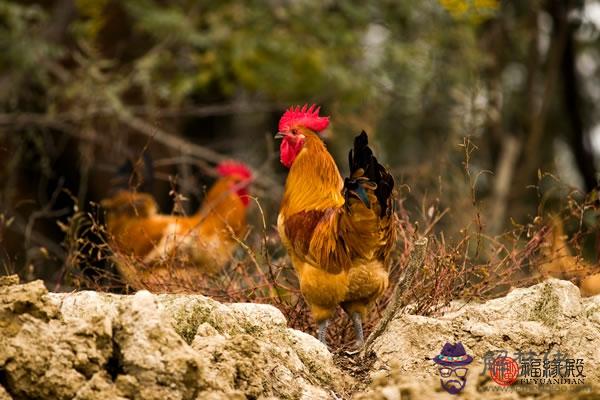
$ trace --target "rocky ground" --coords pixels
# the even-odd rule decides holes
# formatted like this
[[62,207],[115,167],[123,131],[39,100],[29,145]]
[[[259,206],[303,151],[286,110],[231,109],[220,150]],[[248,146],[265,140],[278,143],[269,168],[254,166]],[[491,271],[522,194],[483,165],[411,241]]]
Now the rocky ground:
[[508,392],[484,392],[499,386],[486,375],[481,375],[486,351],[504,349],[510,354],[520,349],[540,353],[557,350],[584,361],[585,386],[549,385],[563,398],[600,399],[600,296],[582,299],[577,288],[569,282],[553,280],[525,289],[515,289],[505,297],[478,304],[453,304],[442,317],[432,318],[399,313],[362,354],[332,356],[324,346],[310,335],[288,328],[284,317],[275,307],[255,304],[223,304],[199,295],[154,295],[144,291],[128,296],[89,292],[65,294],[48,293],[41,280],[19,285],[13,277],[2,277],[0,281],[0,399],[248,399],[271,398],[298,399],[414,399],[457,398],[441,390],[432,359],[446,342],[461,341],[474,360],[470,367],[466,386],[459,398],[549,398],[550,392],[531,386]]

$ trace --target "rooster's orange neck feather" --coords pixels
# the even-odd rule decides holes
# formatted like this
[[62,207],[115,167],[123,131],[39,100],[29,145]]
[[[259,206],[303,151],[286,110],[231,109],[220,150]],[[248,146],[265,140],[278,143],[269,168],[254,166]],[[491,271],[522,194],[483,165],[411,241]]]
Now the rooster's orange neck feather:
[[343,181],[336,165],[321,139],[314,132],[303,132],[305,139],[304,147],[299,153],[290,169],[286,182],[284,196],[281,207],[281,212],[285,215],[292,215],[300,211],[313,210],[321,210],[340,206],[345,202],[341,193],[343,186]]

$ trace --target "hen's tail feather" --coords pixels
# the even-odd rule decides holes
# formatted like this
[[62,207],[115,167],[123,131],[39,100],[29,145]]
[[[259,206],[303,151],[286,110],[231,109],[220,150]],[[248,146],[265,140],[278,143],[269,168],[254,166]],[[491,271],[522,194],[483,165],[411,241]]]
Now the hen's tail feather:
[[391,197],[394,185],[394,179],[383,166],[379,164],[371,149],[368,145],[368,135],[364,130],[354,140],[354,147],[349,153],[349,157],[350,177],[345,179],[344,186],[344,192],[346,199],[346,204],[349,205],[349,197],[354,196],[363,202],[367,208],[372,208],[366,191],[372,190],[380,206],[381,212],[380,217],[388,216],[392,212],[393,204]]

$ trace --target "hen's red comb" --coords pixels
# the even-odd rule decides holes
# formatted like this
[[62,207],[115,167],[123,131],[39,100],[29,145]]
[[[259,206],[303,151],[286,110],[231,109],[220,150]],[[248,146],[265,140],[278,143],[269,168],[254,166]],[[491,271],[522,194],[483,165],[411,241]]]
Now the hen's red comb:
[[313,104],[310,108],[305,104],[301,109],[300,106],[291,107],[284,113],[279,122],[279,131],[284,132],[288,131],[297,126],[303,126],[315,132],[319,132],[327,128],[329,124],[329,117],[320,117],[319,112],[320,108]]
[[226,161],[222,161],[216,168],[218,174],[224,177],[228,176],[237,175],[245,179],[252,179],[252,173],[250,169],[243,163],[230,160]]

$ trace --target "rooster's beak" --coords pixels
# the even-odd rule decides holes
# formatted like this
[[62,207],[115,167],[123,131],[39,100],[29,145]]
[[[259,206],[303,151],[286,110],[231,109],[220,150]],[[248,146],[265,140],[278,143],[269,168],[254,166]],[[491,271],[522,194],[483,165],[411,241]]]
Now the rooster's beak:
[[286,133],[280,132],[279,132],[273,137],[276,139],[283,139],[286,135]]

